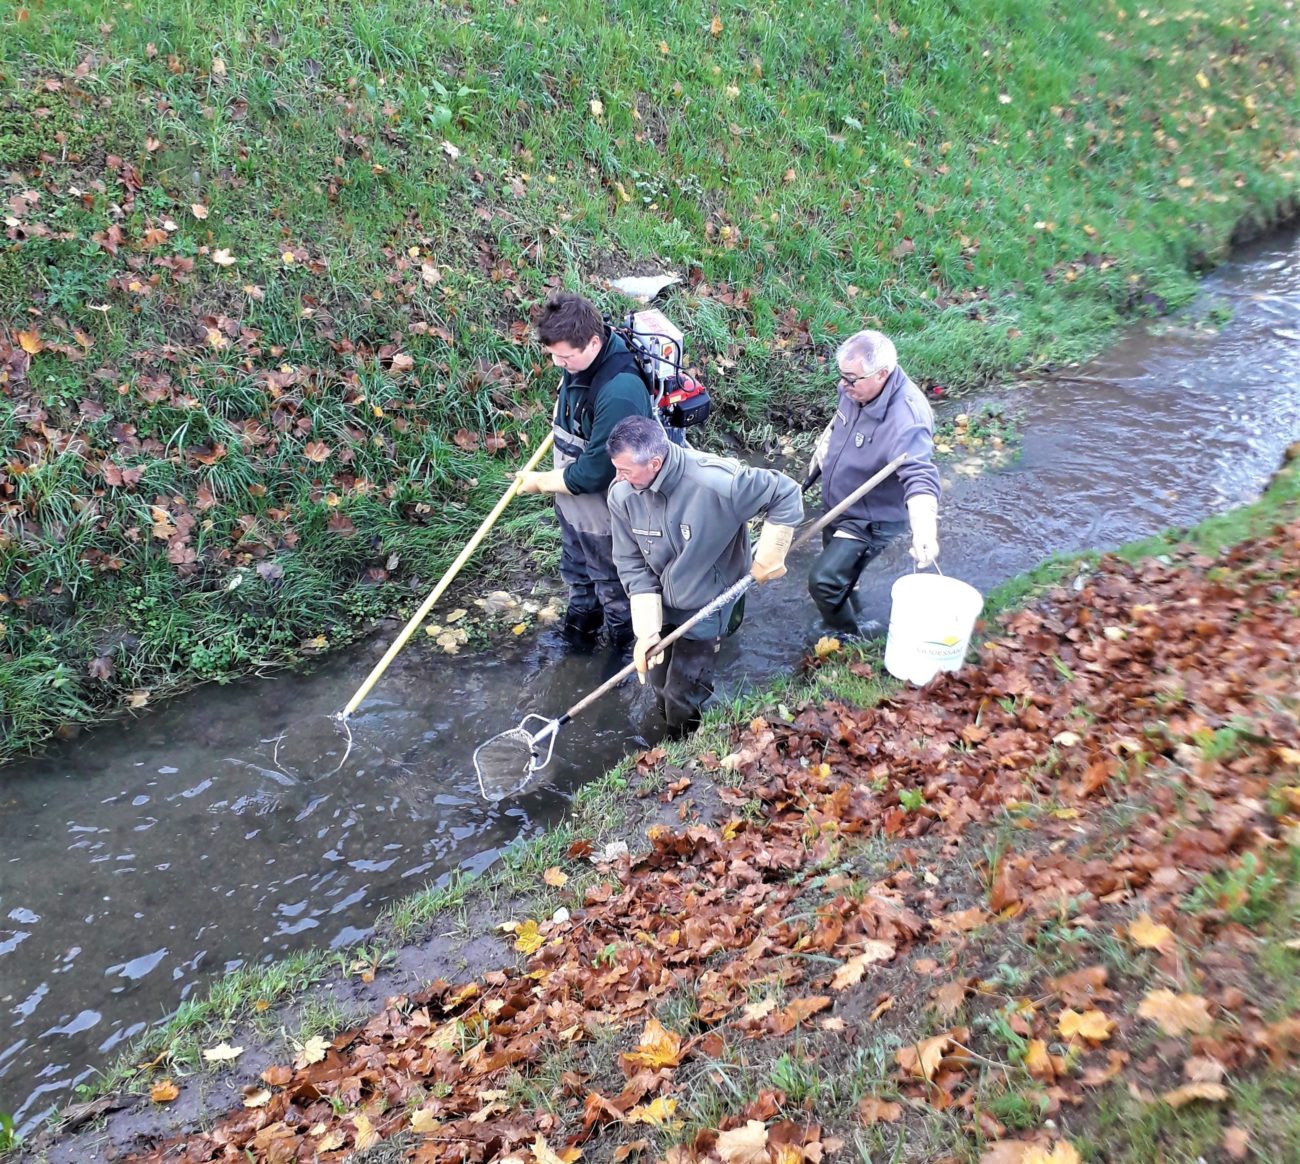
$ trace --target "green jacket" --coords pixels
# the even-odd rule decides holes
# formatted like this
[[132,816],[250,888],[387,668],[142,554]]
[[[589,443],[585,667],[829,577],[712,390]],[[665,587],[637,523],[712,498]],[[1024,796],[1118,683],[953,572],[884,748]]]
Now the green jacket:
[[[555,448],[574,460],[563,469],[565,485],[571,494],[604,494],[616,475],[605,446],[610,432],[619,421],[628,416],[652,416],[653,402],[643,380],[634,369],[633,359],[620,335],[609,333],[605,345],[591,366],[580,373],[562,375],[555,414]],[[565,432],[586,442],[567,447],[563,437]]]
[[778,471],[745,466],[733,459],[709,455],[670,443],[663,468],[648,488],[638,491],[626,482],[618,482],[609,490],[608,501],[612,527],[614,561],[627,594],[660,593],[665,606],[685,613],[699,610],[746,574],[753,560],[746,524],[759,514],[780,525],[797,526],[804,516],[799,484]]

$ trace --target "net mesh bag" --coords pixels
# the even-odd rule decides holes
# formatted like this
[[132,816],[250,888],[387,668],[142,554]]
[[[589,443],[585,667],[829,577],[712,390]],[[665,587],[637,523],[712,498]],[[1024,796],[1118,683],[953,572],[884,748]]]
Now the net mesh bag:
[[298,779],[311,779],[336,774],[347,761],[353,747],[353,736],[348,722],[340,716],[311,716],[292,725],[272,740],[266,741],[272,744],[272,764],[282,772]]
[[500,733],[479,746],[474,753],[474,763],[481,793],[488,800],[497,801],[521,791],[528,782],[535,769],[534,746],[533,737],[523,727],[516,727]]

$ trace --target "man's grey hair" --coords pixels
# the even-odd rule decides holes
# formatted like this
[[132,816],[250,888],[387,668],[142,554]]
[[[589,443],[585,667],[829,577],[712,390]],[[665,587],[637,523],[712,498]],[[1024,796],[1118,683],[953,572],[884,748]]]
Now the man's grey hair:
[[631,416],[619,421],[611,431],[606,444],[606,452],[610,456],[630,454],[636,463],[643,465],[656,457],[667,457],[668,439],[661,425],[656,419],[649,417]]
[[851,361],[861,363],[864,375],[871,375],[886,369],[892,373],[898,364],[896,349],[892,341],[882,333],[871,330],[863,330],[848,338],[838,349],[836,355],[838,363]]

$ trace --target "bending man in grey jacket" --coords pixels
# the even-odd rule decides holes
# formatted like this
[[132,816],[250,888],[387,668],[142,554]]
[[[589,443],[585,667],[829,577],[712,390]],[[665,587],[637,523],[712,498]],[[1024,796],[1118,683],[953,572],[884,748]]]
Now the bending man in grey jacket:
[[823,535],[824,549],[810,571],[808,588],[825,622],[838,633],[857,635],[869,628],[859,623],[856,587],[863,569],[893,540],[911,529],[913,558],[922,569],[938,557],[937,517],[941,478],[933,462],[933,415],[928,401],[898,365],[894,344],[882,333],[867,330],[848,338],[836,352],[839,371],[837,412],[818,443],[809,475],[821,474],[823,503],[830,509],[896,457],[905,452],[910,457],[897,471],[845,512]]
[[[617,475],[608,495],[615,565],[630,599],[635,642],[634,659],[643,684],[648,671],[659,709],[673,733],[692,731],[712,690],[716,655],[733,613],[729,608],[709,617],[662,653],[653,651],[659,640],[749,572],[761,583],[785,574],[784,558],[803,510],[798,484],[778,471],[743,466],[735,460],[708,455],[670,443],[656,419],[631,417],[616,424],[606,445]],[[761,513],[766,519],[752,553],[746,524]]]

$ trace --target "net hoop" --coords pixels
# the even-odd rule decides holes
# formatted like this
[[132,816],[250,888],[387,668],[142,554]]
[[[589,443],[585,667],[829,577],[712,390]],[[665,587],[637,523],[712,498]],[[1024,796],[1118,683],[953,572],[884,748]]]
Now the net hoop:
[[[536,773],[551,762],[559,722],[535,714],[527,716],[515,727],[497,734],[475,749],[473,760],[481,795],[487,800],[495,802],[522,792]],[[534,736],[526,725],[535,720],[541,727]]]
[[[334,774],[341,770],[352,751],[354,742],[349,723],[340,713],[316,718],[326,720],[345,740],[345,746],[337,762],[330,769],[314,771],[310,774],[312,778],[326,777]],[[290,776],[301,777],[302,773],[294,765],[287,765],[282,756],[286,740],[292,730],[303,726],[299,723],[287,728],[273,739],[272,762],[278,770]],[[301,739],[301,734],[295,731],[294,738]]]

